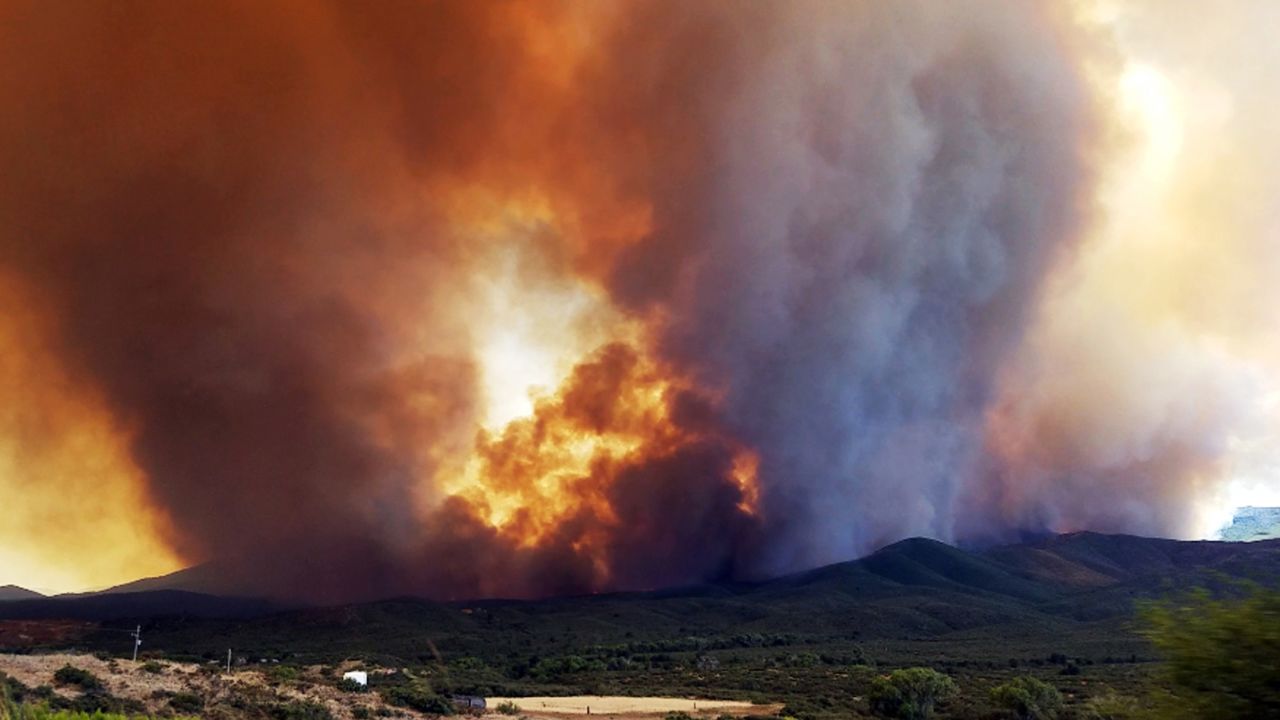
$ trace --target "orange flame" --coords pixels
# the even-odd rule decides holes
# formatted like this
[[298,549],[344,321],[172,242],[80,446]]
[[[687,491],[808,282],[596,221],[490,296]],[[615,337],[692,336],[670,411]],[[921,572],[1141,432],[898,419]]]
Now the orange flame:
[[592,559],[600,577],[608,580],[608,567],[602,549],[608,537],[621,528],[609,495],[621,469],[646,459],[661,456],[693,442],[712,441],[727,444],[734,454],[730,478],[743,495],[737,510],[754,517],[758,511],[757,456],[753,451],[728,437],[712,423],[679,416],[692,413],[681,406],[694,405],[708,410],[712,401],[666,366],[625,343],[615,342],[602,348],[587,361],[577,366],[556,395],[537,400],[532,416],[516,419],[498,432],[478,431],[475,452],[444,486],[446,493],[469,504],[472,513],[519,547],[534,547],[556,535],[564,524],[583,518],[591,519],[573,543],[573,550]]

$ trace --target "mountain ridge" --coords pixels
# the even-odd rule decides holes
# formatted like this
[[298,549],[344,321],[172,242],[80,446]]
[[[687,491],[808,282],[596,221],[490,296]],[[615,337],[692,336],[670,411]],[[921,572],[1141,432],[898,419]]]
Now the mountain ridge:
[[40,599],[47,597],[41,593],[13,584],[0,586],[0,601]]

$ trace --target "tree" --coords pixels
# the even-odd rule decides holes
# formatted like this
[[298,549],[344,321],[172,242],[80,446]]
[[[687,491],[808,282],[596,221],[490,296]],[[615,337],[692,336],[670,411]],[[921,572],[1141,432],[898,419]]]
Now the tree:
[[1280,717],[1280,645],[1280,592],[1251,584],[1235,597],[1215,597],[1206,590],[1197,590],[1181,598],[1144,605],[1140,614],[1145,625],[1144,632],[1165,659],[1164,671],[1171,693],[1163,709],[1164,716],[1217,720]]
[[1062,696],[1055,687],[1030,676],[1019,676],[993,689],[991,693],[992,700],[1001,707],[1014,713],[1019,720],[1054,720],[1063,709]]
[[882,717],[904,720],[924,720],[930,717],[934,707],[938,702],[954,696],[958,691],[956,684],[946,675],[925,667],[916,667],[896,670],[886,676],[879,677],[874,681],[869,695],[872,711]]

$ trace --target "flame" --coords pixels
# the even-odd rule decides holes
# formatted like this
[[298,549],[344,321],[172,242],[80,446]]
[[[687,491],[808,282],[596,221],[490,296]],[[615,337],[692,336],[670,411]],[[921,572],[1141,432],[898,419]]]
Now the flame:
[[677,419],[677,405],[692,398],[715,402],[670,368],[623,341],[604,346],[576,367],[556,394],[535,399],[532,414],[514,419],[498,430],[479,429],[473,452],[443,485],[447,496],[466,502],[473,514],[516,545],[527,548],[544,544],[568,522],[585,521],[587,530],[573,541],[573,550],[592,559],[602,584],[607,584],[609,567],[603,552],[609,536],[622,529],[609,494],[622,469],[648,458],[664,455],[690,444],[705,441],[726,443],[734,450],[730,477],[743,496],[737,507],[744,515],[756,516],[759,507],[758,458],[752,450],[726,437],[712,425],[698,426]]

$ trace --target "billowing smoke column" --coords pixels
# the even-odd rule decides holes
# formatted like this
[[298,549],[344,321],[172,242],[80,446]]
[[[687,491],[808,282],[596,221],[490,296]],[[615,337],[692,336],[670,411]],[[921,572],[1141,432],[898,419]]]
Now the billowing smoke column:
[[[0,12],[0,274],[6,315],[37,320],[0,328],[4,345],[28,354],[19,407],[42,408],[39,387],[82,388],[87,400],[35,428],[18,413],[0,429],[63,437],[87,426],[112,428],[100,443],[78,447],[102,487],[139,482],[153,516],[150,541],[189,562],[214,560],[235,590],[335,600],[415,593],[439,597],[528,596],[759,576],[847,558],[906,535],[988,538],[1057,527],[1060,488],[1028,480],[1030,496],[1012,500],[1026,467],[1000,430],[1019,417],[1014,380],[1032,362],[1020,354],[1054,268],[1068,264],[1091,222],[1095,153],[1104,131],[1078,53],[1091,39],[1042,5],[974,2],[689,4],[237,3],[189,5],[143,2],[80,7],[8,2]],[[68,443],[19,458],[6,486],[30,499],[65,492]],[[1137,504],[1162,495],[1159,481],[1135,484]]]

